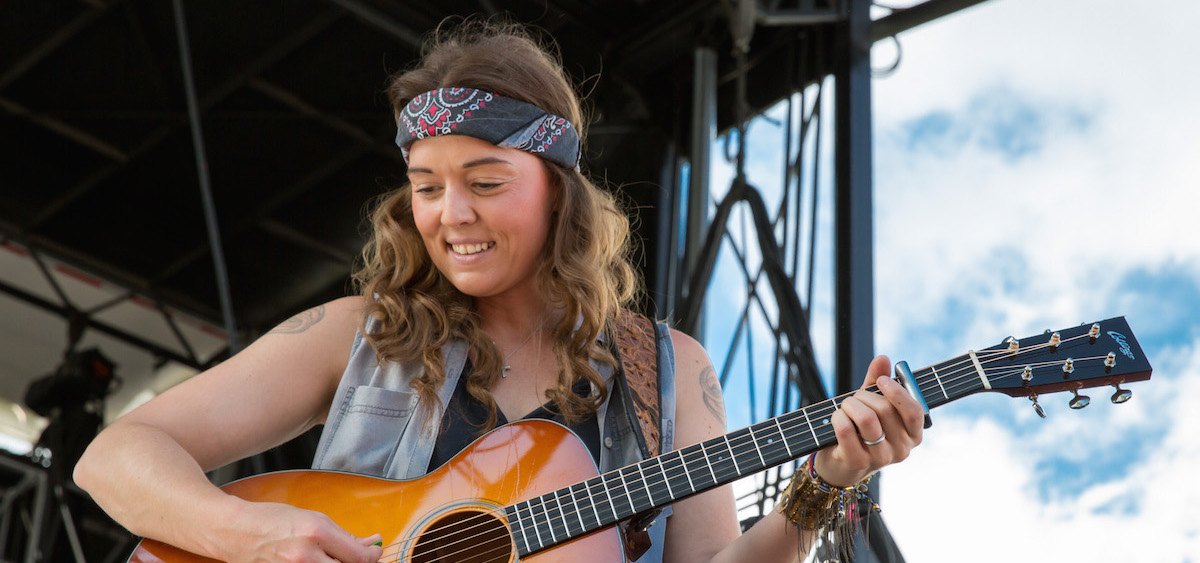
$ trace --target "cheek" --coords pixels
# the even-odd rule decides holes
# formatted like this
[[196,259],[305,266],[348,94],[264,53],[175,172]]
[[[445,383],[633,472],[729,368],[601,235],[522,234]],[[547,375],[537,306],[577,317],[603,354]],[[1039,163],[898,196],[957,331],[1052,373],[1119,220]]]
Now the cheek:
[[419,233],[426,239],[436,233],[438,222],[438,217],[433,207],[414,200],[411,207],[413,219],[415,225]]

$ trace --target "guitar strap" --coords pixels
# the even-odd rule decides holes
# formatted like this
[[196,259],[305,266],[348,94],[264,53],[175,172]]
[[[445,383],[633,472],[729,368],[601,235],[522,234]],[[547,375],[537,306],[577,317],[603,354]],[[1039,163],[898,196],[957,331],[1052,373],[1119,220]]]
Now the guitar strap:
[[647,317],[631,311],[622,309],[618,314],[615,325],[615,337],[617,348],[618,369],[625,383],[622,387],[623,399],[633,408],[626,411],[636,416],[633,426],[641,431],[635,432],[644,460],[661,454],[661,403],[658,378],[659,367],[658,348],[654,322]]
[[[638,313],[623,309],[616,316],[614,330],[617,352],[618,373],[623,384],[619,385],[628,415],[643,458],[648,459],[661,454],[661,400],[659,380],[659,349],[654,321]],[[636,561],[650,546],[651,542],[647,530],[662,510],[654,510],[636,515],[622,525],[626,556],[629,561]]]

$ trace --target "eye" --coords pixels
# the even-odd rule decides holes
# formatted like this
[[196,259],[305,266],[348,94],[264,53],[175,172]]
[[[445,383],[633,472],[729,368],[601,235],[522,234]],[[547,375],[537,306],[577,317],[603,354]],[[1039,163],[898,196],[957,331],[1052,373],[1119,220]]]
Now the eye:
[[428,195],[433,193],[441,187],[437,185],[417,185],[419,186],[414,186],[413,191],[416,193],[424,195]]
[[501,182],[475,182],[474,186],[480,189],[488,190],[489,189],[493,189],[501,186],[504,184]]

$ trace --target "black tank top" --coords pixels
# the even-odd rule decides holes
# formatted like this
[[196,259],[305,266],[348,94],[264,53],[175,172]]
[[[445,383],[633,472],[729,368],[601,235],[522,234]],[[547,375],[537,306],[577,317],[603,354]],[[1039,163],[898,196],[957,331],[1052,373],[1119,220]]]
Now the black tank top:
[[[466,382],[472,369],[471,363],[467,361],[454,391],[446,407],[427,471],[431,471],[444,464],[485,433],[482,429],[488,415],[487,407],[470,395],[466,388]],[[543,419],[557,422],[567,427],[582,440],[590,452],[595,463],[599,467],[600,437],[597,417],[595,413],[576,423],[568,423],[554,407],[553,402],[548,402],[526,415],[524,419]],[[578,396],[587,396],[592,390],[587,380],[581,379],[572,389]],[[505,414],[497,409],[497,426],[509,423]]]

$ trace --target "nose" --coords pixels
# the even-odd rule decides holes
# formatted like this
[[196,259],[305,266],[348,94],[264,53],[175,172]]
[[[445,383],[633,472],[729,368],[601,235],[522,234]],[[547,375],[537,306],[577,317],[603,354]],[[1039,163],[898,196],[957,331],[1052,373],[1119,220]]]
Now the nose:
[[443,225],[455,226],[473,223],[476,217],[474,206],[474,194],[464,187],[455,185],[448,185],[445,189],[445,194],[443,200],[443,207],[441,216]]

